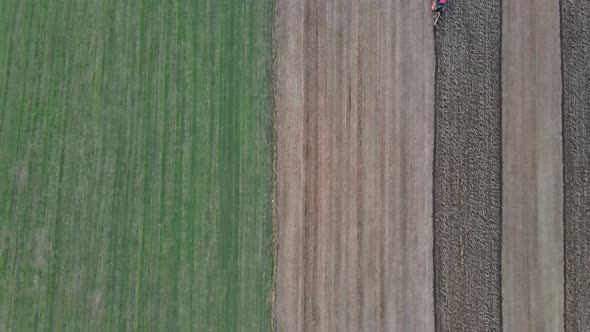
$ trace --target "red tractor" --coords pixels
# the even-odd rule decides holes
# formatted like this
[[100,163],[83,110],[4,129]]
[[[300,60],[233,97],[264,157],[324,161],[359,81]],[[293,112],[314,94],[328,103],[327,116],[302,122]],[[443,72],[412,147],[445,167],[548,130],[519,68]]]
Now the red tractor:
[[446,9],[446,0],[433,0],[432,3],[431,8],[434,13],[434,26],[436,26],[439,20],[440,20]]

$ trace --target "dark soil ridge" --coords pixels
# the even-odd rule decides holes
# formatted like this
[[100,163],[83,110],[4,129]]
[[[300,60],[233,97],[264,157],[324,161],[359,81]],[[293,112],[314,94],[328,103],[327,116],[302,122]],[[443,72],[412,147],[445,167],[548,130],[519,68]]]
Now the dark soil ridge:
[[590,325],[590,267],[589,259],[590,255],[590,88],[590,20],[588,16],[588,1],[560,1],[561,13],[561,37],[563,93],[562,102],[564,175],[564,245],[565,255],[564,259],[565,269],[565,327],[567,331],[586,331]]
[[434,212],[435,323],[437,331],[489,331],[502,329],[501,264],[502,143],[501,36],[502,27],[501,14],[502,3],[498,0],[487,2],[483,7],[481,1],[467,0],[450,2],[445,18],[437,29],[435,41],[436,59],[435,100]]

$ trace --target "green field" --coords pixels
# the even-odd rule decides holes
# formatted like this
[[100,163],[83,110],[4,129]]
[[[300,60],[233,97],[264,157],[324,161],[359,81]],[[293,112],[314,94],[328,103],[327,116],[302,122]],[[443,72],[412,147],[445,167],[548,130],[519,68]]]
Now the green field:
[[257,331],[270,329],[272,270],[272,127],[271,36],[273,8],[271,0],[5,0],[0,1],[0,331],[123,331],[132,330]]

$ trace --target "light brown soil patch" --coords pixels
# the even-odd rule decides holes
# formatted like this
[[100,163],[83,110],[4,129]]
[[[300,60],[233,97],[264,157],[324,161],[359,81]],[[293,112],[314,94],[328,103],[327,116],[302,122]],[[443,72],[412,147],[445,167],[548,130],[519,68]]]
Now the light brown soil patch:
[[274,317],[277,331],[434,331],[432,243],[433,63],[432,23],[427,2],[357,1],[278,0],[277,73],[277,199],[278,241]]

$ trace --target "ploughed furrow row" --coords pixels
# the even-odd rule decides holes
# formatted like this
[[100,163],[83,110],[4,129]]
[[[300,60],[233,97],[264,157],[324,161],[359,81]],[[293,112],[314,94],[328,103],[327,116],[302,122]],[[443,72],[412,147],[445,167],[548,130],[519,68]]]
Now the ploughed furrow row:
[[434,163],[434,226],[435,314],[437,331],[477,331],[502,330],[501,290],[501,226],[502,183],[501,106],[502,102],[501,83],[501,0],[487,1],[484,6],[479,0],[451,1],[445,17],[435,35],[436,70],[435,85],[435,140]]
[[561,1],[561,38],[563,89],[563,145],[564,167],[564,190],[565,300],[565,326],[567,331],[586,331],[590,325],[590,185],[590,20],[588,14],[588,3],[584,1]]

